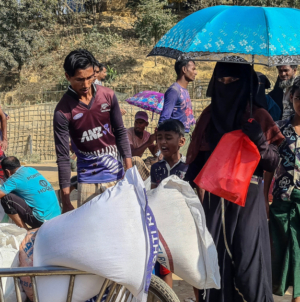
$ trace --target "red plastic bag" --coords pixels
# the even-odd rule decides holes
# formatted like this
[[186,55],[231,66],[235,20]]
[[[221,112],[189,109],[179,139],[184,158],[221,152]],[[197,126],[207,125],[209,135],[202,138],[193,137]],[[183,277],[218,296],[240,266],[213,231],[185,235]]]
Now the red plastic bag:
[[246,199],[251,178],[260,160],[260,154],[255,144],[240,129],[232,132],[228,133],[223,136],[210,157],[194,181],[196,185],[205,190],[241,206],[245,206]]

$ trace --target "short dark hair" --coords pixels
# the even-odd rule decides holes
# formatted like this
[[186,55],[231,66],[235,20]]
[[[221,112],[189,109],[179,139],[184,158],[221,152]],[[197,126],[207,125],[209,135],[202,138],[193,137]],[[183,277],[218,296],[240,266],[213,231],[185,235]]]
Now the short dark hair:
[[[289,66],[293,69],[297,69],[298,65],[286,65]],[[280,65],[275,67],[277,68],[277,69],[282,66]]]
[[105,65],[102,63],[100,63],[99,66],[100,71],[102,71],[105,67],[107,69],[106,65]]
[[290,94],[292,95],[297,91],[295,90],[300,90],[300,78],[298,77],[296,78],[295,79],[293,85],[290,91]]
[[107,70],[106,64],[105,66],[102,62],[101,64],[98,60],[95,60],[95,67],[96,65],[99,69],[99,71],[102,71],[105,67]]
[[86,69],[90,67],[94,68],[96,60],[95,59],[93,55],[88,51],[84,49],[78,49],[73,51],[65,58],[64,66],[63,64],[63,66],[66,73],[72,78],[75,74],[77,69]]
[[185,128],[183,124],[183,123],[178,120],[174,119],[169,119],[164,121],[158,126],[157,130],[158,132],[161,131],[172,131],[178,134],[179,134],[180,137],[184,137],[185,133]]
[[21,166],[20,162],[17,158],[13,156],[9,156],[9,157],[4,158],[1,163],[2,167],[3,170],[7,170],[12,171],[20,167]]
[[187,66],[189,62],[193,62],[194,64],[196,63],[192,60],[188,60],[184,59],[186,60],[179,60],[175,62],[175,67],[174,65],[175,71],[178,77],[180,76],[182,69],[182,68]]

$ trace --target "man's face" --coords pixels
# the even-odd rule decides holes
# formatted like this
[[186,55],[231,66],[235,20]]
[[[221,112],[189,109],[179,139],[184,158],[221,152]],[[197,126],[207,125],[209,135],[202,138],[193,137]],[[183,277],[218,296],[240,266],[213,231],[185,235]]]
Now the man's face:
[[187,65],[182,68],[184,74],[187,81],[189,82],[194,81],[197,74],[196,70],[196,66],[195,66],[194,62],[190,61]]
[[158,131],[157,134],[157,141],[158,147],[161,151],[161,152],[164,157],[165,158],[169,158],[174,154],[178,152],[179,148],[183,146],[185,142],[185,138],[180,136],[179,134],[174,132],[175,131]]
[[143,132],[148,125],[148,122],[144,121],[146,120],[140,119],[136,119],[134,124],[134,128],[135,132],[139,133],[143,133]]
[[98,76],[98,80],[103,81],[104,81],[107,75],[107,69],[104,67],[102,71],[100,71]]
[[278,73],[280,80],[285,81],[290,79],[295,76],[296,71],[297,70],[290,67],[292,66],[288,65],[282,65],[284,66],[279,66],[277,67],[278,71]]
[[65,74],[67,79],[70,83],[72,87],[73,90],[80,96],[86,96],[91,90],[92,83],[94,82],[94,69],[92,66],[86,69],[77,69],[74,76],[72,77],[71,77],[67,74]]
[[95,80],[98,79],[100,71],[100,68],[97,66],[96,65],[94,69],[95,73]]

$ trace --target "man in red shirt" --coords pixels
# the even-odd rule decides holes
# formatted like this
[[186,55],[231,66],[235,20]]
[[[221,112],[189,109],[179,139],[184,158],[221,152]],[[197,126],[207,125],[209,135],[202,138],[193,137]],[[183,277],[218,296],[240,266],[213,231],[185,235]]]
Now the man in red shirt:
[[93,84],[95,76],[94,69],[95,59],[91,53],[86,50],[80,49],[71,52],[66,58],[64,64],[65,74],[67,79],[70,83],[68,89],[57,106],[54,113],[54,133],[59,175],[59,182],[61,190],[63,207],[63,213],[73,209],[70,199],[70,180],[69,143],[70,137],[72,142],[72,148],[77,156],[78,190],[78,207],[99,194],[109,187],[113,186],[124,176],[123,161],[126,169],[132,168],[131,152],[126,129],[123,124],[122,117],[117,99],[113,91],[109,88]]

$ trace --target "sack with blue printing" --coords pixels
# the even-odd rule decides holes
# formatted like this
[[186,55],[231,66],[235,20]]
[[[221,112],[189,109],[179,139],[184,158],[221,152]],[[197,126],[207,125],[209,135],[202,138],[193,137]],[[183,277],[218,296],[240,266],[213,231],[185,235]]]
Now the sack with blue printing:
[[[21,228],[14,224],[6,223],[0,223],[0,268],[15,268],[19,266],[19,246],[22,241],[25,237],[27,233],[25,229]],[[2,277],[2,284],[5,302],[16,302],[16,295],[15,286],[13,278]],[[19,286],[21,293],[21,300],[24,301],[26,300],[26,295],[22,289],[19,283],[16,285]]]
[[172,175],[162,181],[157,188],[147,192],[149,204],[154,214],[159,232],[159,239],[160,237],[158,260],[162,265],[193,286],[200,289],[220,288],[220,277],[216,247],[210,234],[207,229],[205,214],[201,203],[198,197],[190,185],[176,176]]
[[[97,275],[98,276],[79,276],[75,278],[82,282],[76,280],[72,302],[80,302],[88,300],[99,292],[103,278],[107,278],[125,286],[139,301],[146,301],[148,288],[151,280],[151,274],[156,258],[158,243],[158,233],[154,217],[150,208],[148,207],[144,184],[135,166],[127,171],[124,179],[117,183],[115,187],[109,188],[102,194],[96,197],[79,208],[44,223],[38,232],[35,242],[33,258],[33,266],[64,266],[81,270]],[[53,301],[53,295],[46,296],[55,289],[55,302],[65,301],[61,297],[66,298],[68,281],[61,275],[59,278],[61,282],[57,282],[50,277],[41,277],[37,278],[38,291],[41,302]]]

